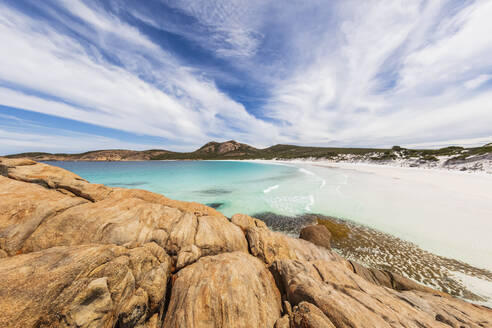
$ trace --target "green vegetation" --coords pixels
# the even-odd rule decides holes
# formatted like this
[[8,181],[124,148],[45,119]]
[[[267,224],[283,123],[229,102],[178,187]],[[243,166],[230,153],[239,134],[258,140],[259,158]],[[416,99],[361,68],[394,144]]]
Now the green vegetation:
[[338,156],[352,155],[357,156],[366,156],[365,159],[376,161],[391,161],[399,158],[406,159],[414,158],[428,162],[439,162],[438,156],[449,156],[454,160],[461,160],[472,156],[492,153],[492,143],[480,147],[466,148],[454,146],[437,149],[409,149],[394,145],[391,149],[369,148],[346,148],[324,147],[313,147],[279,144],[263,149],[258,149],[248,145],[235,142],[231,140],[224,143],[210,142],[195,151],[182,153],[155,149],[143,151],[111,150],[92,151],[79,154],[52,154],[39,152],[25,153],[6,156],[13,158],[25,157],[37,160],[47,160],[52,157],[56,160],[90,160],[99,155],[103,156],[118,155],[124,160],[128,158],[132,160],[140,159],[161,160],[213,160],[236,159],[274,159],[323,158],[334,159]]
[[171,153],[159,155],[153,158],[157,160],[170,159],[256,159],[283,159],[306,158],[332,158],[340,154],[347,154],[362,155],[375,152],[384,152],[384,149],[356,148],[342,148],[320,147],[310,147],[287,145],[280,144],[263,149],[257,149],[246,145],[236,150],[226,153],[220,153],[215,150],[208,152],[203,151],[204,146],[195,152],[185,153]]

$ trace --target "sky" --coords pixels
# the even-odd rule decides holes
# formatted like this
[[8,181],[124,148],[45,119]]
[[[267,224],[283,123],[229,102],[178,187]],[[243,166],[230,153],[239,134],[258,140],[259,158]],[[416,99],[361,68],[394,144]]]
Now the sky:
[[210,140],[223,141],[232,139],[259,147],[281,144],[351,147],[390,147],[394,145],[435,148],[456,144],[470,146],[492,142],[492,1],[390,0],[332,0],[247,0],[168,0],[100,0],[0,0],[0,155],[30,151],[77,152],[99,149],[166,149],[178,151],[193,150]]

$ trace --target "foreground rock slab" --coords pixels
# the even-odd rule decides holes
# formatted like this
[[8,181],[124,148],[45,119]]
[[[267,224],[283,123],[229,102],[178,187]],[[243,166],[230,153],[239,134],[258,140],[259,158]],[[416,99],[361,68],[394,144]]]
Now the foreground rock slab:
[[158,319],[162,316],[171,261],[162,248],[153,243],[131,248],[111,245],[88,245],[69,247],[55,247],[38,252],[0,259],[0,327],[112,327],[116,325],[123,327],[134,327],[140,324],[144,324],[155,315]]
[[[298,308],[293,318],[297,322],[330,322],[336,327],[459,327],[490,327],[492,323],[492,310],[464,302],[448,296],[444,298],[440,292],[436,294],[418,291],[398,291],[373,284],[361,277],[331,262],[322,260],[310,261],[288,260],[278,260],[272,264],[272,269],[282,292],[290,303]],[[302,327],[318,327],[313,323]],[[305,302],[313,304],[307,306]]]
[[250,255],[240,252],[233,252],[202,258],[195,263],[183,269],[176,274],[164,327],[249,327],[272,327],[281,314],[281,297],[272,275],[262,262]]

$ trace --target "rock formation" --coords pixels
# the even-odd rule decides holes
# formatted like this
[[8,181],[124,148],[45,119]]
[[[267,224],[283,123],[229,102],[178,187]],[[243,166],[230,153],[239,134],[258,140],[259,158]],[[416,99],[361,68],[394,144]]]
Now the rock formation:
[[24,159],[0,159],[0,327],[319,327],[492,327],[492,309],[471,304],[416,283],[402,276],[379,270],[370,269],[344,259],[329,248],[329,239],[323,238],[322,228],[309,228],[302,234],[306,240],[294,238],[269,230],[263,222],[246,215],[236,214],[230,220],[215,210],[200,204],[171,200],[163,196],[141,190],[114,188],[89,183],[71,172],[58,168]]
[[221,143],[212,141],[206,144],[198,149],[194,153],[200,154],[201,153],[214,154],[218,156],[243,156],[248,154],[252,154],[257,153],[258,149],[246,144],[235,142],[237,141],[231,140]]

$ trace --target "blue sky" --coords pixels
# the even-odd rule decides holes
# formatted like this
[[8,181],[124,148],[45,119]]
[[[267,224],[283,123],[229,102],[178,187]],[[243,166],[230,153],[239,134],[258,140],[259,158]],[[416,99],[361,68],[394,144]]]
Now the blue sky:
[[120,0],[95,1],[67,0],[38,1],[0,0],[0,154],[30,151],[71,152],[113,148],[191,150],[211,140],[223,141],[233,139],[260,147],[281,143],[327,146],[384,146],[437,147],[451,144],[478,145],[492,141],[492,1],[346,0],[342,1],[192,0],[175,1],[157,0],[140,1]]

